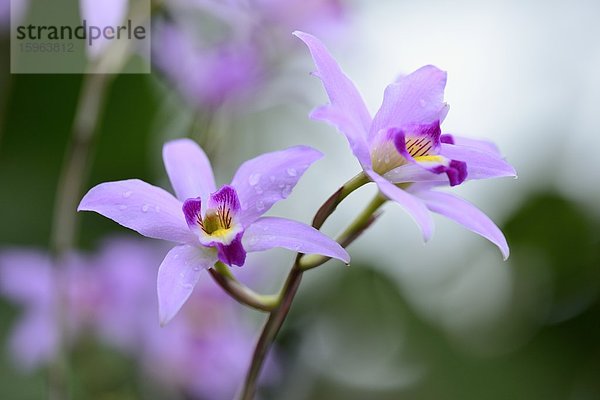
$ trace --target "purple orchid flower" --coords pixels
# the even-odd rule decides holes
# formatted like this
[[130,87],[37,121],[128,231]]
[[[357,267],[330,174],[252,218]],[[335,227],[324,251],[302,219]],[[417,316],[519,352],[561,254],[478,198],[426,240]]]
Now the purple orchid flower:
[[95,211],[145,236],[179,243],[167,255],[159,268],[158,281],[159,313],[161,324],[166,324],[178,311],[190,295],[200,276],[201,270],[210,268],[218,261],[231,265],[243,266],[247,253],[280,247],[303,253],[319,254],[349,262],[349,255],[339,244],[310,226],[287,219],[261,216],[277,202],[287,197],[307,168],[322,155],[310,147],[299,146],[276,152],[267,153],[243,163],[235,174],[231,183],[217,190],[209,160],[200,147],[188,138],[168,142],[163,149],[164,163],[177,198],[165,191],[140,180],[131,180],[103,183],[91,189],[84,197],[78,207],[79,211]]
[[456,186],[467,180],[512,176],[516,176],[515,170],[502,157],[494,145],[487,142],[442,134],[440,125],[448,111],[448,105],[443,101],[446,73],[433,66],[425,66],[389,85],[385,90],[383,103],[373,119],[352,81],[347,77],[322,43],[312,35],[298,31],[293,33],[308,46],[317,69],[315,74],[321,79],[331,103],[317,108],[311,113],[311,118],[333,124],[348,140],[351,148],[366,174],[386,197],[398,203],[410,214],[420,227],[425,241],[429,240],[433,232],[433,222],[429,211],[435,212],[454,220],[497,245],[506,259],[509,254],[508,245],[500,229],[482,212],[469,203],[453,195],[432,190],[439,186]]
[[217,107],[227,101],[242,100],[263,82],[265,75],[265,67],[262,62],[259,52],[254,43],[246,42],[239,43],[234,41],[224,43],[219,46],[201,46],[196,41],[193,35],[182,26],[171,23],[160,23],[156,29],[153,51],[155,61],[158,67],[165,75],[171,81],[187,100],[201,107]]

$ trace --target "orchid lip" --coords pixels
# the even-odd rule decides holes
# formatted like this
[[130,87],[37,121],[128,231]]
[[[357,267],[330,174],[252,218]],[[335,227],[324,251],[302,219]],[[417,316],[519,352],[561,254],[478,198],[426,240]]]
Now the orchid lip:
[[239,224],[234,222],[230,210],[214,211],[209,209],[201,222],[199,220],[200,227],[199,236],[201,244],[208,245],[219,243],[225,245],[229,245],[235,238],[237,234],[243,231],[243,228]]
[[209,197],[208,202],[208,209],[202,214],[202,201],[200,197],[188,199],[183,203],[183,211],[187,222],[190,229],[198,235],[200,243],[206,246],[213,246],[217,244],[226,245],[231,244],[239,233],[243,231],[243,228],[237,220],[237,214],[240,209],[239,201],[235,189],[230,186],[224,186]]

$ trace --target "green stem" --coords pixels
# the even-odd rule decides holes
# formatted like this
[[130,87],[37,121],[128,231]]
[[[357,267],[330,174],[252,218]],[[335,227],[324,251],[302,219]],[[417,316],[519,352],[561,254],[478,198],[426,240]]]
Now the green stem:
[[[367,206],[337,239],[337,242],[346,247],[352,243],[359,235],[373,223],[378,209],[387,201],[387,199],[378,194],[377,194]],[[317,267],[328,261],[330,257],[319,255],[302,255],[299,260],[298,266],[303,272]]]
[[[209,269],[209,272],[216,283],[238,302],[260,311],[270,312],[275,310],[280,303],[284,294],[284,290],[278,295],[264,295],[255,292],[238,281],[228,268],[223,264],[219,262],[213,268]],[[339,203],[355,190],[369,182],[368,177],[362,172],[350,180],[331,196],[321,207],[317,213],[313,222],[313,226],[317,225],[320,227],[336,208]]]
[[269,350],[286,318],[290,309],[292,302],[300,284],[303,272],[298,267],[297,261],[292,268],[282,291],[281,301],[277,308],[271,312],[256,345],[251,365],[248,371],[240,399],[243,400],[252,400],[256,391],[256,387],[261,369]]
[[220,262],[217,262],[214,268],[208,269],[214,281],[222,287],[229,295],[242,304],[249,306],[260,311],[269,312],[273,311],[279,305],[279,295],[264,295],[256,293],[238,281],[237,280],[226,265]]
[[[301,262],[303,255],[299,254],[296,258],[295,262],[291,269],[280,295],[280,301],[276,308],[271,312],[257,342],[250,367],[248,371],[240,397],[241,400],[252,400],[256,391],[258,378],[268,352],[283,324],[289,312],[291,305],[299,287],[304,272]],[[343,199],[355,190],[369,182],[368,178],[364,173],[360,173],[344,185],[321,206],[313,221],[313,227],[319,229],[333,212]],[[342,235],[343,240],[353,240],[372,222],[373,214],[386,200],[378,196],[346,231]],[[327,257],[323,262],[327,261]]]
[[[130,51],[131,41],[118,41],[104,52],[100,58],[89,64],[82,85],[72,128],[72,134],[66,152],[59,178],[55,199],[50,242],[50,248],[55,265],[60,270],[69,251],[74,247],[77,228],[76,208],[82,194],[83,185],[88,174],[91,163],[93,145],[98,129],[98,122],[106,100],[109,86],[116,75],[103,74],[100,72],[110,69],[116,71],[121,69],[127,60]],[[68,363],[63,335],[61,335],[56,360],[49,372],[49,399],[70,399],[67,379]],[[64,312],[65,298],[60,298],[58,316],[61,333],[65,331],[66,319]],[[130,10],[131,18],[136,21],[144,15],[139,8],[141,3]],[[62,294],[67,292],[61,279],[57,279],[57,293]]]
[[363,171],[351,179],[326,200],[317,212],[313,220],[312,225],[315,229],[320,229],[327,219],[336,209],[339,204],[350,194],[370,181],[368,177]]

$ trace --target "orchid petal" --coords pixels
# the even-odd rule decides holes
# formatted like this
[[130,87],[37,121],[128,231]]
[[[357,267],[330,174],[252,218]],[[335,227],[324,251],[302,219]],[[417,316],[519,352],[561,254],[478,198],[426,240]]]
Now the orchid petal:
[[[314,109],[310,114],[310,118],[316,120],[326,122],[337,128],[340,132],[344,133],[349,143],[353,153],[363,168],[371,168],[371,160],[367,143],[363,138],[364,134],[362,130],[360,132],[355,130],[353,123],[349,118],[349,116],[338,108],[331,105],[325,105]],[[355,136],[350,132],[357,132]]]
[[296,146],[285,150],[267,153],[245,162],[240,166],[233,179],[231,185],[235,188],[241,205],[240,218],[242,225],[247,226],[262,215],[277,202],[288,197],[294,187],[303,174],[313,162],[322,157],[321,153],[316,150],[306,146]]
[[435,212],[455,221],[470,230],[489,240],[497,246],[503,254],[504,260],[508,259],[509,253],[509,248],[505,238],[501,231],[487,215],[470,203],[465,200],[450,194],[428,190],[426,191],[415,192],[415,196],[421,198],[432,212]]
[[189,297],[201,276],[202,270],[212,267],[217,260],[217,253],[214,249],[184,245],[175,247],[169,251],[159,268],[157,282],[160,324],[163,326],[169,322],[177,313]]
[[264,217],[257,220],[250,226],[247,229],[244,236],[244,246],[248,252],[262,251],[277,247],[285,248],[297,252],[308,254],[317,254],[338,259],[345,263],[349,263],[350,259],[349,255],[337,242],[310,226],[289,219],[270,217]]
[[385,196],[401,205],[417,223],[421,229],[424,241],[428,241],[433,234],[434,226],[431,216],[423,202],[416,197],[398,187],[373,171],[366,171],[369,176],[377,185],[379,189]]
[[241,207],[237,193],[234,187],[229,185],[225,185],[217,191],[213,193],[209,196],[208,207],[206,207],[210,210],[216,210],[220,209],[229,214],[233,217],[239,212]]
[[467,166],[467,175],[469,180],[478,179],[484,179],[502,177],[516,176],[516,172],[513,167],[500,157],[492,153],[473,147],[441,143],[440,154],[448,158],[465,162]]
[[440,139],[442,143],[462,146],[473,147],[486,152],[491,153],[499,157],[501,157],[500,151],[496,144],[490,141],[481,139],[476,139],[468,138],[451,134],[443,134]]
[[218,257],[220,261],[228,265],[243,266],[245,262],[246,256],[246,251],[243,247],[241,237],[244,233],[238,233],[232,242],[226,245],[219,243],[216,245],[218,250]]
[[334,126],[347,137],[353,152],[357,157],[362,165],[369,165],[368,148],[366,138],[372,120],[360,94],[352,82],[344,73],[323,44],[316,37],[303,32],[297,31],[293,33],[308,46],[317,70],[315,74],[321,79],[330,100],[331,104],[315,109],[311,114],[311,118],[328,122]]
[[447,106],[444,102],[443,98],[446,81],[446,73],[433,66],[429,65],[423,67],[391,84],[385,90],[382,105],[374,118],[369,137],[374,137],[380,130],[395,127],[401,128],[409,124],[417,124],[428,125],[437,120],[442,121],[447,111]]
[[137,179],[103,183],[94,187],[84,196],[79,205],[78,211],[93,211],[113,220],[121,225],[134,230],[147,237],[166,240],[181,243],[192,243],[197,242],[196,236],[188,229],[181,208],[182,204],[170,194],[164,190]]
[[201,148],[193,141],[189,139],[180,139],[166,143],[163,148],[163,160],[170,180],[174,190],[179,200],[183,201],[189,198],[201,197],[203,199],[207,199],[208,195],[216,190],[215,181],[209,159]]
[[202,204],[200,197],[194,198],[186,199],[183,204],[182,209],[186,222],[188,226],[191,230],[195,231],[201,228],[202,222],[201,208]]
[[437,182],[447,184],[449,183],[447,174],[437,174],[425,168],[417,163],[408,163],[391,170],[383,175],[384,178],[395,184],[401,183],[418,182]]

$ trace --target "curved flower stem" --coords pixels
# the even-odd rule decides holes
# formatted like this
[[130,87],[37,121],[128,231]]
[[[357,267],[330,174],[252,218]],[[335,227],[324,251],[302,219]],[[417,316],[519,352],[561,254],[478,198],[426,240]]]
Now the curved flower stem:
[[[287,316],[305,270],[316,267],[326,262],[329,258],[321,256],[311,260],[307,257],[308,261],[302,264],[303,254],[298,254],[285,283],[280,295],[279,304],[270,314],[256,345],[250,367],[248,371],[240,397],[241,400],[252,400],[256,391],[258,378],[268,352]],[[319,229],[336,208],[342,200],[355,190],[369,182],[367,176],[361,173],[348,182],[326,201],[316,214],[312,226]],[[346,230],[341,235],[339,241],[343,246],[347,246],[361,234],[375,219],[374,213],[387,200],[378,194],[366,208]]]
[[[285,286],[279,295],[263,295],[255,292],[238,281],[228,268],[223,264],[219,262],[213,268],[209,269],[209,272],[216,283],[231,296],[240,303],[260,311],[271,312],[275,310],[282,300],[285,289]],[[333,194],[320,208],[316,214],[313,223],[313,227],[320,228],[325,221],[333,212],[342,200],[346,198],[352,192],[369,182],[368,177],[362,172],[351,179]],[[330,259],[326,258],[321,264]]]
[[320,229],[329,216],[334,212],[339,204],[350,194],[357,189],[369,182],[369,177],[363,172],[361,172],[351,179],[326,200],[316,213],[312,223],[312,226],[316,229]]
[[263,312],[271,312],[279,305],[279,295],[264,295],[256,293],[238,281],[224,263],[216,262],[215,267],[208,270],[214,281],[218,284],[233,298],[237,301],[243,304]]
[[243,400],[253,400],[259,375],[267,354],[287,315],[291,306],[294,297],[300,284],[303,272],[298,266],[298,257],[288,276],[282,291],[281,301],[277,308],[271,312],[256,345],[251,364],[247,374],[240,399]]
[[[342,247],[347,247],[365,231],[376,219],[379,215],[375,212],[388,200],[379,194],[378,193],[367,206],[337,239],[337,243],[341,243]],[[318,255],[302,255],[299,259],[298,266],[303,272],[317,267],[328,261],[330,257]]]

